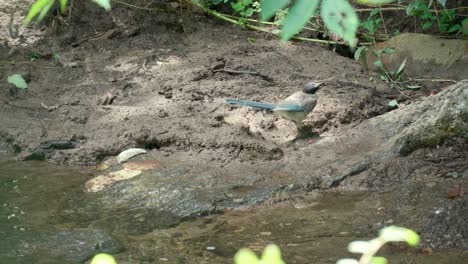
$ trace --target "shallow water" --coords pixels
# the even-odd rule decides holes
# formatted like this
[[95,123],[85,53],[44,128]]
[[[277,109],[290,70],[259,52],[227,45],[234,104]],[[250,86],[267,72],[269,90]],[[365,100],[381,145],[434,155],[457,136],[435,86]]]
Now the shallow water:
[[[280,246],[287,263],[335,263],[340,257],[354,257],[345,250],[350,241],[372,238],[383,225],[398,224],[398,219],[391,219],[378,208],[385,206],[386,199],[395,199],[391,194],[382,193],[377,201],[368,198],[370,194],[365,192],[354,193],[311,193],[310,197],[290,203],[260,206],[254,209],[225,211],[223,215],[212,215],[186,221],[172,228],[155,230],[144,235],[134,236],[117,236],[127,250],[115,255],[117,260],[121,263],[232,263],[232,257],[239,248],[248,247],[259,253],[267,244],[274,243]],[[0,263],[74,263],[66,260],[59,261],[45,252],[26,252],[25,243],[39,232],[45,232],[60,229],[75,228],[67,223],[59,223],[55,217],[60,209],[64,211],[62,202],[68,193],[83,188],[83,183],[93,176],[86,169],[68,166],[54,165],[43,162],[17,162],[4,156],[0,160],[0,236]],[[385,248],[381,253],[389,258],[391,263],[466,263],[468,252],[456,251],[431,251],[420,249],[411,249],[402,244],[394,244]],[[119,234],[119,230],[108,230],[113,234]]]

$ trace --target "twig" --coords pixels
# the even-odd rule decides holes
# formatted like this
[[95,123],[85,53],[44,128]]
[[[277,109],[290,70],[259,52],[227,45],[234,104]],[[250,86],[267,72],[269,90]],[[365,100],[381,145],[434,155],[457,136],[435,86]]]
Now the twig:
[[153,8],[143,7],[127,3],[127,2],[116,0],[112,0],[112,2],[118,3],[126,6],[131,8],[143,10],[152,11],[169,11],[169,10],[158,8]]
[[385,24],[384,18],[382,13],[381,8],[377,9],[379,10],[379,13],[382,20],[382,22],[384,29],[385,34],[387,39],[389,39],[389,37],[386,25]]
[[414,81],[421,81],[438,82],[448,82],[457,83],[458,81],[450,79],[439,79],[423,78],[410,78],[410,80],[401,82],[402,83],[406,83]]
[[268,76],[265,75],[254,71],[250,71],[236,70],[224,68],[225,69],[217,69],[212,71],[215,72],[222,72],[230,74],[246,74],[253,75],[261,77],[266,80],[270,82],[271,82],[274,80]]
[[27,109],[36,110],[41,108],[30,107],[26,106],[21,106],[10,103],[9,101],[1,97],[0,96],[0,100],[4,102],[7,105],[13,107]]
[[257,72],[253,71],[246,71],[238,70],[226,69],[227,68],[223,69],[213,70],[213,72],[223,72],[231,74],[244,74],[257,75],[261,75]]

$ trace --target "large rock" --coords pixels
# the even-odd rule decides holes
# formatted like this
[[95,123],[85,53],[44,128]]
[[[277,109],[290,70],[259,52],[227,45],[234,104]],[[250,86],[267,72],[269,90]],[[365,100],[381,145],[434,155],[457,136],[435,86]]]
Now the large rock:
[[[384,54],[380,57],[383,63],[389,70],[397,70],[401,63],[407,58],[405,72],[411,76],[426,76],[459,80],[468,78],[468,71],[465,69],[468,64],[468,41],[460,39],[445,39],[434,36],[412,33],[406,33],[392,38],[388,41],[376,44],[375,50],[382,50],[385,48],[393,48],[397,52],[390,54]],[[367,52],[368,66],[375,71],[375,66],[373,63],[377,58],[372,52]]]

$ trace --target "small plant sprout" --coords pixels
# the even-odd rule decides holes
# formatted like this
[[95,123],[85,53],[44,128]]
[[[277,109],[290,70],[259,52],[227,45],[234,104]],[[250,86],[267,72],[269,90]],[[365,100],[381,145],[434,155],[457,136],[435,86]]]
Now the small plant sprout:
[[358,253],[363,254],[359,260],[353,259],[340,259],[336,264],[386,264],[387,260],[385,257],[375,256],[377,252],[382,246],[388,242],[405,242],[411,246],[415,246],[419,244],[420,239],[418,235],[413,231],[402,227],[394,226],[390,226],[380,230],[379,237],[373,239],[369,241],[355,241],[351,242],[348,246],[348,251],[354,253]]
[[271,244],[271,245],[266,246],[262,254],[261,260],[259,259],[255,253],[251,250],[247,248],[240,249],[234,256],[234,263],[237,264],[285,264],[281,257],[281,252],[279,247],[275,245]]

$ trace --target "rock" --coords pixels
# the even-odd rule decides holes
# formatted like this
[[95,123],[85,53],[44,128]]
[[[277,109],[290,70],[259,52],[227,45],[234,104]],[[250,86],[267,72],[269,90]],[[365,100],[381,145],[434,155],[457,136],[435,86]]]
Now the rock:
[[[381,55],[381,60],[388,70],[397,70],[401,63],[407,58],[405,73],[412,76],[435,76],[441,78],[447,78],[460,80],[468,78],[468,73],[465,66],[468,65],[468,41],[460,39],[445,39],[434,36],[412,33],[405,33],[394,37],[387,41],[377,44],[375,50],[382,50],[385,48],[391,48],[396,49],[394,53]],[[376,70],[374,63],[378,58],[370,51],[367,54],[368,65],[371,70]]]
[[100,253],[116,254],[123,250],[123,246],[105,231],[98,229],[76,229],[74,230],[70,230],[42,233],[38,234],[25,243],[23,245],[20,250],[24,255],[47,254],[51,259],[58,257],[73,263],[81,263]]
[[468,198],[466,195],[465,197],[453,200],[448,200],[445,206],[437,210],[430,216],[431,220],[429,224],[424,228],[422,234],[423,238],[422,241],[428,241],[429,246],[433,248],[443,249],[452,248],[459,248],[468,249],[468,231],[467,227],[468,211]]

